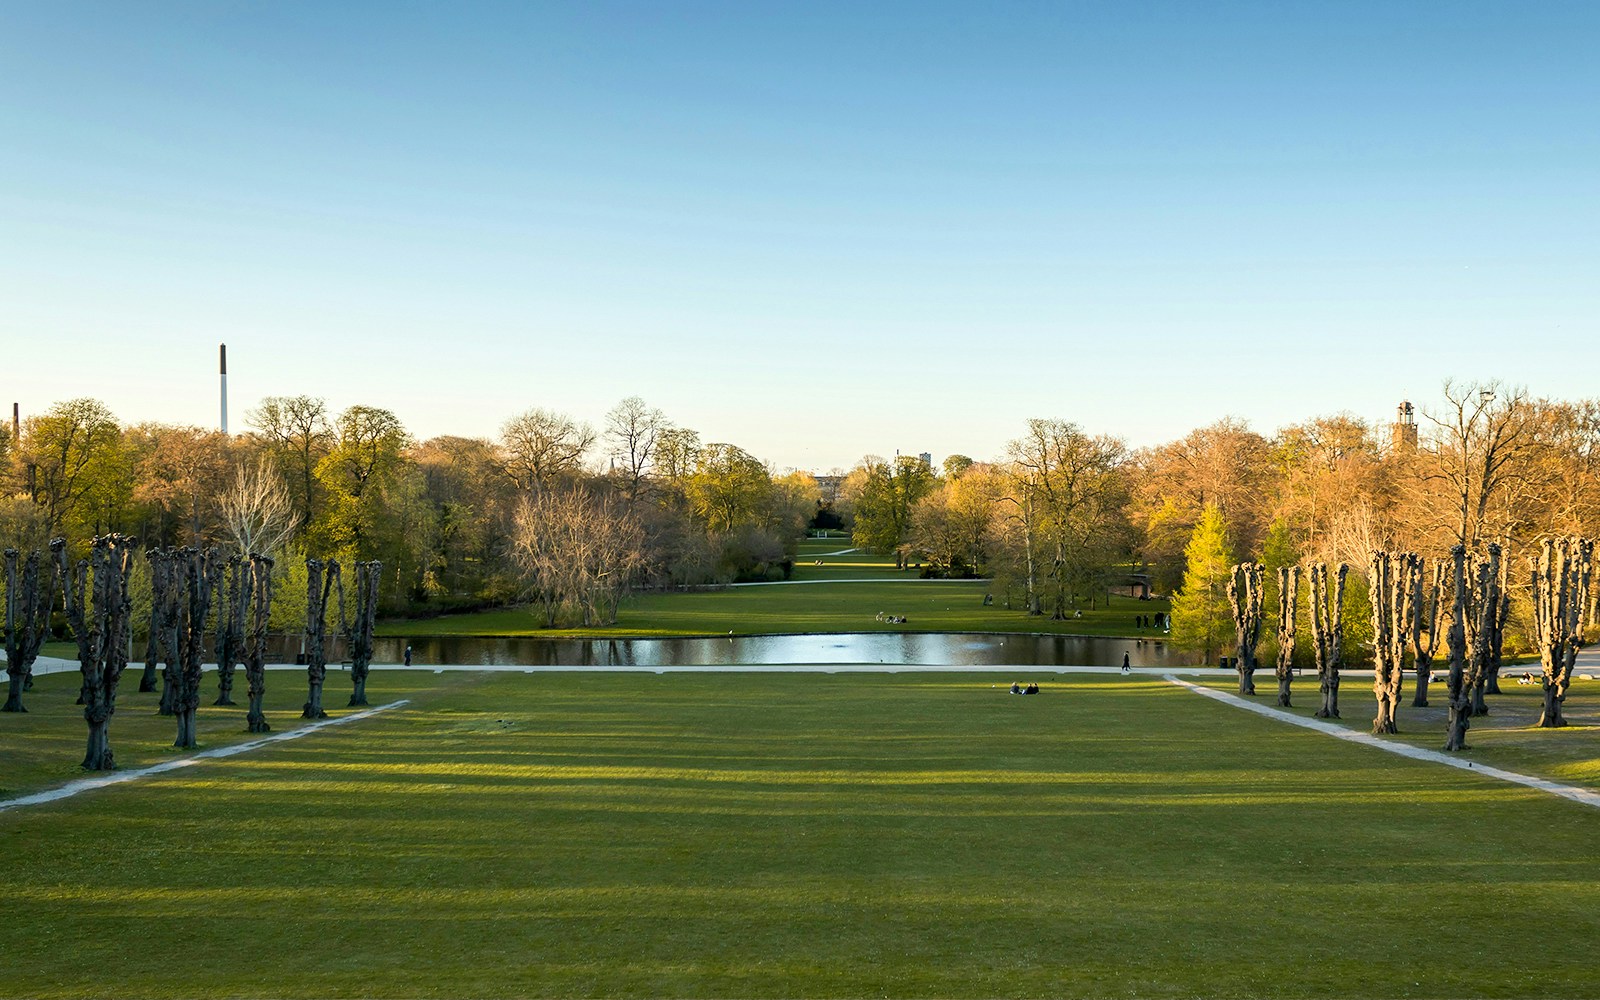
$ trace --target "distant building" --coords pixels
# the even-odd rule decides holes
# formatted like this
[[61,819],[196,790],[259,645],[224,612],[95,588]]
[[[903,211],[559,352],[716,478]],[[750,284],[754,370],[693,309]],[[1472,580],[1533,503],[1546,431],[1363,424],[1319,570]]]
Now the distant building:
[[1397,450],[1412,450],[1418,446],[1418,432],[1413,404],[1404,400],[1397,408],[1397,418],[1392,427],[1392,446]]
[[933,466],[931,453],[923,452],[918,456],[924,465],[931,469]]

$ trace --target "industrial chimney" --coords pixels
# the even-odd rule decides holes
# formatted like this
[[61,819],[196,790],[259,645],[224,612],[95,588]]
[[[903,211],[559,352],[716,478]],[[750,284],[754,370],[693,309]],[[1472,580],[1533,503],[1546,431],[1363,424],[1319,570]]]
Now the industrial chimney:
[[226,350],[226,344],[219,344],[220,383],[220,430],[225,436],[228,432],[227,379]]

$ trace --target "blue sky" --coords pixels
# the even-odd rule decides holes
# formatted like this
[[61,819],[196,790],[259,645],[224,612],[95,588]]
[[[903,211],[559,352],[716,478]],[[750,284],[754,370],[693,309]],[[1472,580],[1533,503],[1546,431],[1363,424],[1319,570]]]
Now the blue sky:
[[1444,377],[1507,379],[1549,397],[1591,396],[1600,292],[1600,3],[562,4],[0,3],[0,379],[27,413],[79,394],[103,398],[124,421],[215,422],[215,344],[229,343],[233,427],[261,395],[302,393],[393,408],[415,434],[493,434],[508,415],[542,405],[597,423],[619,398],[638,394],[708,440],[729,440],[780,467],[845,467],[865,452],[997,455],[1030,417],[1059,417],[1150,445],[1231,414],[1262,430],[1340,410],[1386,420],[1400,398],[1432,402]]

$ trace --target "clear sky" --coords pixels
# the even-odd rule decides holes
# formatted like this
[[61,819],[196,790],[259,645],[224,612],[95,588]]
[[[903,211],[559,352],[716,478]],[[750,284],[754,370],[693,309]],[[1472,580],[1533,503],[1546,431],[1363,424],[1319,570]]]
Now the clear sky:
[[262,395],[307,394],[394,409],[415,435],[492,435],[510,414],[541,405],[596,423],[619,398],[637,394],[707,440],[731,441],[780,467],[846,467],[868,451],[997,456],[1029,417],[1059,417],[1150,445],[1232,414],[1263,430],[1341,409],[1386,421],[1401,398],[1432,402],[1444,377],[1502,378],[1549,397],[1594,396],[1600,276],[1600,2],[1531,2],[815,3],[161,3],[0,0],[0,380],[27,413],[72,396],[99,397],[123,419],[215,425],[217,342],[229,344],[232,427]]

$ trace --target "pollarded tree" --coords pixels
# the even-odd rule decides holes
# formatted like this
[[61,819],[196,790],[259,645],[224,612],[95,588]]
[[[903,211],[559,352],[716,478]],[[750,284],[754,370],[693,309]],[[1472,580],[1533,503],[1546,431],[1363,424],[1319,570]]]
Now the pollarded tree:
[[[145,551],[150,571],[152,596],[144,678],[150,678],[157,662],[161,663],[161,694],[157,713],[162,716],[175,715],[180,682],[181,626],[182,607],[178,565],[175,550],[153,547]],[[140,691],[148,690],[142,678]]]
[[1593,542],[1573,537],[1543,540],[1539,561],[1532,575],[1535,634],[1541,657],[1544,701],[1539,727],[1565,727],[1562,706],[1569,685],[1576,652],[1575,643],[1581,636],[1579,629],[1583,622],[1592,575]]
[[8,697],[1,712],[27,712],[21,699],[32,669],[49,629],[49,618],[54,604],[57,575],[52,567],[41,573],[41,554],[35,550],[29,554],[18,577],[18,550],[7,548],[4,553],[6,577],[6,593],[4,639],[9,679]]
[[1413,612],[1408,628],[1416,675],[1413,707],[1428,707],[1428,686],[1432,677],[1432,666],[1437,650],[1443,616],[1445,565],[1435,561],[1430,585],[1425,592],[1423,588],[1424,568],[1421,557],[1407,564],[1407,584],[1410,589]]
[[1297,566],[1280,566],[1277,571],[1278,585],[1278,624],[1276,674],[1279,687],[1278,704],[1283,707],[1291,707],[1291,687],[1293,676],[1293,658],[1297,628],[1296,620],[1301,569]]
[[1348,566],[1342,562],[1338,565],[1330,593],[1328,569],[1326,563],[1319,562],[1312,565],[1310,573],[1313,645],[1322,701],[1314,716],[1321,718],[1340,718],[1338,707],[1341,650],[1344,638],[1343,607]]
[[273,588],[272,581],[273,559],[253,553],[244,568],[245,574],[241,590],[248,600],[250,608],[250,629],[245,658],[245,667],[249,702],[247,724],[249,732],[270,732],[262,705],[265,689],[265,672],[266,650]]
[[1373,735],[1397,733],[1397,710],[1403,683],[1403,658],[1412,620],[1415,616],[1407,570],[1416,557],[1413,553],[1380,551],[1371,552],[1368,583],[1372,609],[1374,669],[1374,691],[1377,707],[1372,729]]
[[1227,595],[1232,613],[1235,632],[1235,653],[1239,678],[1239,694],[1254,695],[1253,673],[1257,668],[1256,653],[1262,626],[1262,590],[1263,568],[1259,563],[1245,562],[1233,565],[1227,587]]
[[1186,548],[1187,566],[1182,590],[1172,601],[1173,641],[1183,647],[1202,651],[1206,663],[1222,649],[1230,619],[1226,590],[1232,563],[1225,526],[1218,506],[1207,504]]
[[353,689],[348,705],[353,706],[369,704],[365,694],[365,686],[369,671],[373,648],[375,619],[377,614],[379,585],[381,580],[382,564],[375,560],[354,563],[355,589],[353,619],[346,620],[345,597],[341,578],[336,573],[339,607],[340,629],[346,640],[350,658]]
[[1448,642],[1451,664],[1447,685],[1449,705],[1446,751],[1468,750],[1465,738],[1474,710],[1474,694],[1491,659],[1493,623],[1500,600],[1499,588],[1501,553],[1498,544],[1488,545],[1488,559],[1475,562],[1471,573],[1467,572],[1468,559],[1464,546],[1456,545],[1451,550],[1455,593],[1451,627]]
[[214,705],[223,706],[236,705],[231,697],[236,665],[241,662],[245,654],[245,624],[247,603],[249,599],[247,578],[249,566],[239,554],[232,554],[222,560],[221,569],[225,583],[220,584],[215,636],[215,647],[218,675],[218,695]]
[[169,628],[169,640],[177,647],[179,666],[173,712],[177,717],[177,734],[174,747],[191,749],[197,745],[197,710],[199,705],[203,663],[205,658],[205,633],[213,597],[222,565],[211,551],[190,547],[180,550],[166,550],[165,556],[170,562],[169,590],[178,609],[175,628]]
[[84,716],[89,729],[86,755],[81,767],[88,770],[114,770],[114,756],[109,743],[109,720],[114,713],[117,686],[127,662],[127,650],[131,632],[131,601],[127,584],[136,540],[119,534],[94,538],[90,556],[70,568],[63,538],[52,541],[51,548],[63,586],[65,614],[78,648]]
[[307,609],[305,633],[305,642],[307,662],[308,699],[303,707],[302,718],[315,719],[327,718],[327,714],[322,705],[322,695],[326,672],[326,610],[330,593],[340,573],[339,563],[335,560],[324,561],[309,557],[306,561],[307,573]]

